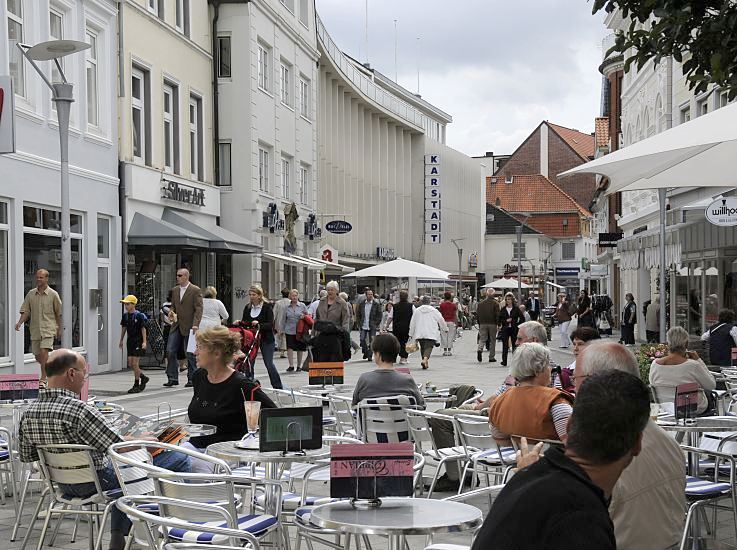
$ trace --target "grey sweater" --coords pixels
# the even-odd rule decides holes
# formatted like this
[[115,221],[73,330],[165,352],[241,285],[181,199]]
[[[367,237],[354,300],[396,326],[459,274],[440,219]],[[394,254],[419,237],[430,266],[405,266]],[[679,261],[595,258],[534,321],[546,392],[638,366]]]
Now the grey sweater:
[[362,399],[400,395],[407,395],[412,396],[416,399],[419,406],[424,406],[424,401],[412,376],[403,373],[397,372],[393,369],[375,369],[375,370],[361,374],[355,388],[352,402],[355,407]]

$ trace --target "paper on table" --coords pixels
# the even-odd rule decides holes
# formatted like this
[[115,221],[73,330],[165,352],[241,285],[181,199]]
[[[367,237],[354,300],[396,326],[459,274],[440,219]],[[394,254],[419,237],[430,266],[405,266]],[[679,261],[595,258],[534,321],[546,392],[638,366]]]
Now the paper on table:
[[189,334],[186,351],[186,353],[190,353],[194,354],[196,349],[196,340],[194,332],[191,328]]

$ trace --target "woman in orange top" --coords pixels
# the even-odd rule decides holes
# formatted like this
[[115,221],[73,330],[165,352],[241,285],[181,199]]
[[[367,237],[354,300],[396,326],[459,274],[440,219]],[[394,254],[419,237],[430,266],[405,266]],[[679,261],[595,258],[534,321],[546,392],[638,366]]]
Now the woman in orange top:
[[565,440],[568,420],[572,412],[572,396],[551,386],[550,354],[546,347],[538,343],[524,343],[517,348],[510,374],[517,380],[517,386],[509,389],[492,402],[489,412],[489,418],[493,436],[498,440],[507,442],[512,435],[526,436],[531,439]]

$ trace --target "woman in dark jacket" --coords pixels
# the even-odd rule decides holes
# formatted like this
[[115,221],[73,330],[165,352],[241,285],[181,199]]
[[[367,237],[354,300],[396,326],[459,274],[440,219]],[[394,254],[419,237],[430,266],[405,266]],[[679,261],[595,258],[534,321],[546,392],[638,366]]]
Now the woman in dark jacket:
[[501,306],[499,316],[499,324],[502,341],[502,366],[506,366],[511,339],[512,352],[516,349],[517,331],[519,325],[524,321],[524,317],[520,310],[512,293],[508,292],[505,296],[505,303]]
[[595,328],[593,312],[590,299],[586,289],[581,289],[577,304],[577,308],[578,326],[586,326]]
[[241,322],[246,326],[259,329],[260,339],[260,351],[270,379],[271,384],[274,389],[283,389],[282,383],[279,374],[273,361],[273,357],[275,349],[275,339],[273,330],[274,320],[274,315],[272,305],[264,300],[263,289],[258,285],[254,285],[249,288],[249,297],[250,301],[244,308]]
[[409,329],[414,307],[408,300],[408,292],[403,290],[399,294],[399,302],[393,305],[393,317],[392,332],[399,341],[400,345],[400,349],[399,353],[400,359],[400,364],[407,364],[408,355],[405,346],[409,337]]

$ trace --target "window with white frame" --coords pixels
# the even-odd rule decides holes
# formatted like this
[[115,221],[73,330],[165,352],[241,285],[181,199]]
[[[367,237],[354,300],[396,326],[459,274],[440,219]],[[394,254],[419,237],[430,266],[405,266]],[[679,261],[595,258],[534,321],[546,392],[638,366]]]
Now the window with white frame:
[[281,164],[281,196],[287,199],[290,199],[290,190],[291,168],[291,163],[288,158],[282,157]]
[[561,244],[561,256],[562,260],[574,260],[576,257],[575,246],[575,242],[565,242]]
[[91,46],[87,51],[86,66],[87,116],[87,123],[92,126],[99,126],[99,104],[98,81],[98,43],[97,34],[87,29],[86,34],[87,43]]
[[715,104],[715,108],[718,109],[725,106],[729,103],[728,94],[727,90],[719,90],[716,94]]
[[203,178],[203,143],[202,120],[202,102],[200,98],[191,94],[189,104],[189,124],[190,146],[190,169],[192,177],[202,181]]
[[309,25],[309,0],[300,0],[299,19],[302,24],[308,27]]
[[298,183],[299,181],[299,200],[302,204],[309,205],[310,203],[310,170],[309,166],[304,165],[300,165]]
[[518,244],[515,240],[512,244],[512,257],[514,260],[526,258],[526,242],[521,242],[518,248]]
[[133,138],[133,157],[147,163],[151,160],[148,149],[149,139],[149,128],[148,119],[149,115],[148,102],[148,73],[141,69],[134,67],[132,71],[131,82],[131,122]]
[[190,35],[190,0],[174,0],[175,16],[175,28],[189,38]]
[[292,69],[289,64],[282,61],[280,72],[280,79],[281,101],[284,105],[291,106],[292,102],[291,94],[292,86]]
[[270,87],[270,78],[269,74],[270,68],[270,49],[262,44],[258,44],[258,86],[263,90],[268,92]]
[[[49,40],[64,40],[63,24],[63,13],[60,11],[52,8],[49,12]],[[58,83],[62,82],[62,77],[55,63],[52,61],[51,65],[52,69],[52,83]],[[63,71],[64,69],[64,58],[58,59]]]
[[165,170],[172,172],[179,173],[179,130],[178,87],[173,84],[165,82],[163,88],[163,123],[164,145],[164,162]]
[[219,142],[219,149],[218,157],[219,167],[219,177],[218,184],[222,186],[232,186],[232,171],[231,148],[231,142]]
[[231,78],[232,75],[231,70],[231,36],[221,36],[217,38],[217,74],[218,78]]
[[680,122],[683,123],[687,122],[691,120],[691,113],[690,106],[686,105],[686,106],[682,107],[680,113]]
[[14,93],[20,96],[25,96],[25,86],[23,56],[15,44],[23,43],[23,0],[7,0],[7,18],[8,40],[9,66],[9,70],[13,83]]
[[708,99],[705,99],[697,103],[697,110],[698,116],[706,115],[709,111],[709,106]]
[[158,17],[162,19],[164,18],[163,7],[164,9],[164,0],[147,0],[148,10],[152,13]]
[[260,146],[259,151],[258,177],[259,181],[259,189],[264,192],[269,192],[269,183],[270,161],[270,155],[268,150]]
[[280,0],[280,1],[290,12],[294,13],[294,0]]
[[301,77],[299,86],[300,92],[300,115],[310,120],[311,111],[310,106],[310,81],[304,77]]

